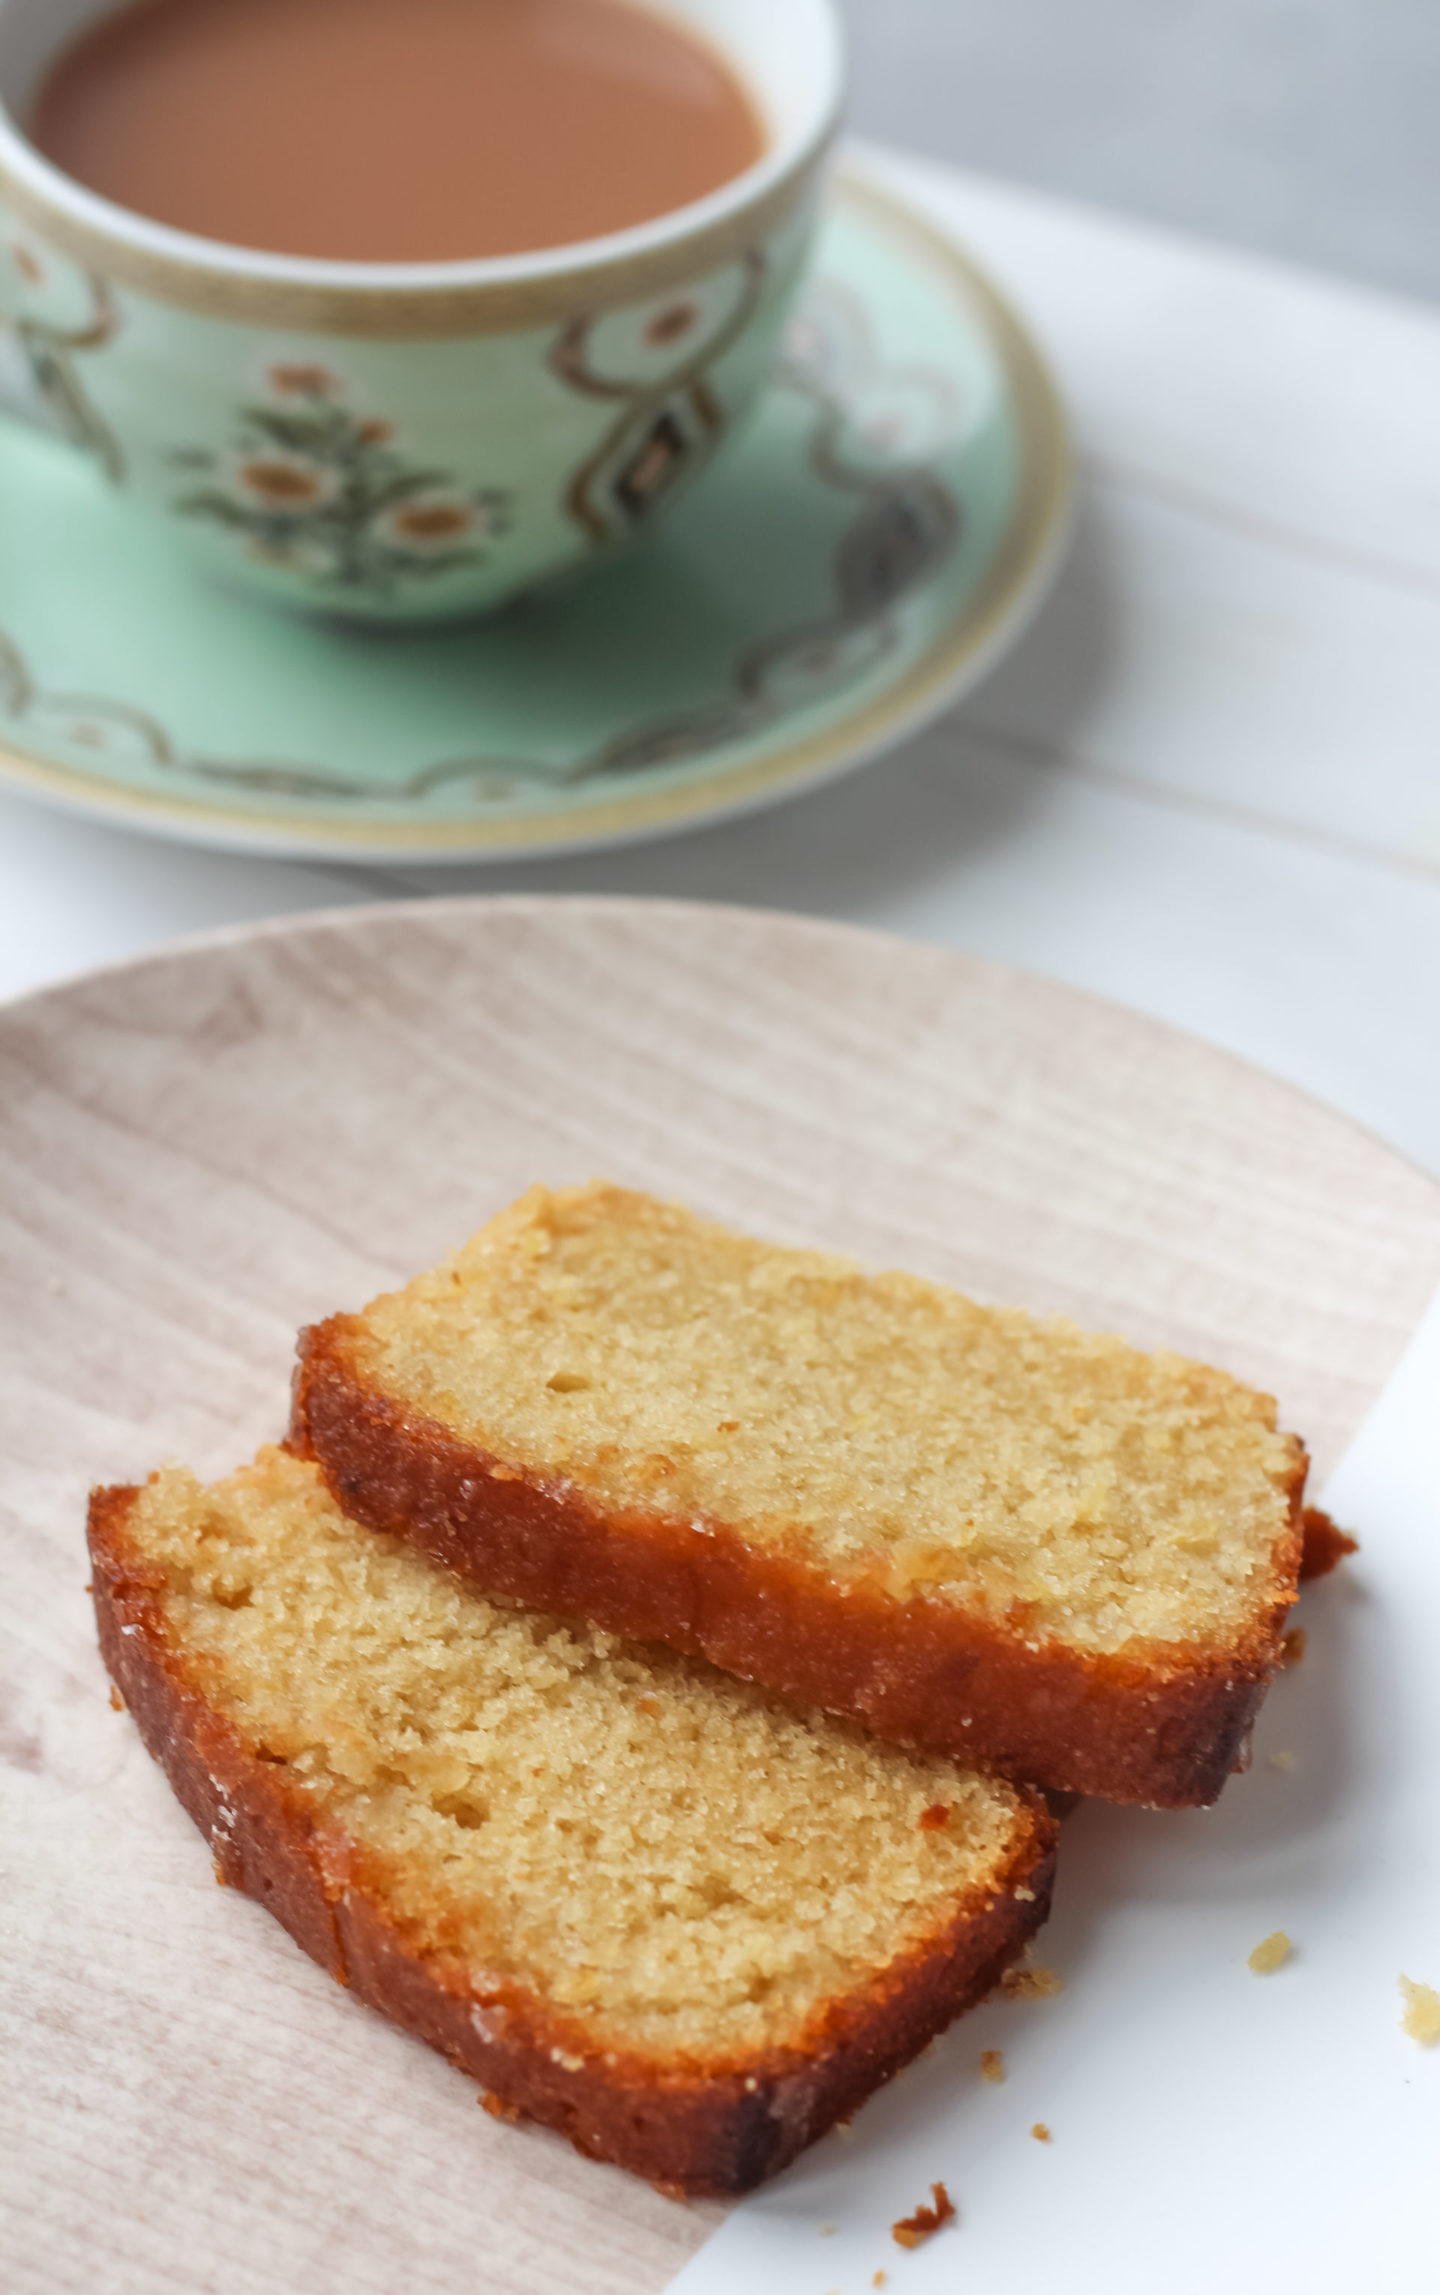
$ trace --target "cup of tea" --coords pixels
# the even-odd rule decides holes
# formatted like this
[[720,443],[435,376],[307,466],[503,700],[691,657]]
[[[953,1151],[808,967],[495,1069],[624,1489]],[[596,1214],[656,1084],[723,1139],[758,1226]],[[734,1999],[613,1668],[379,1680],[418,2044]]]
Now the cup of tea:
[[64,435],[210,571],[290,606],[385,624],[473,615],[634,539],[726,442],[764,385],[805,263],[842,96],[841,36],[827,0],[455,0],[0,0],[0,381],[8,402]]

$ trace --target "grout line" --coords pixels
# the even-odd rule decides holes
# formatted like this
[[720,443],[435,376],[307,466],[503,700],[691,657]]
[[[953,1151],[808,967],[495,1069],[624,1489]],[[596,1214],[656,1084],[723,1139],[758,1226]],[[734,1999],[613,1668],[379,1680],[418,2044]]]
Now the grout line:
[[1014,733],[962,712],[959,726],[1001,752],[1039,769],[1154,802],[1162,807],[1301,844],[1328,855],[1381,868],[1431,885],[1440,884],[1440,857],[1433,861],[1279,814],[1264,811],[1205,794],[1152,781],[1096,763],[1058,743]]
[[1291,526],[1153,470],[1119,461],[1086,449],[1078,456],[1083,468],[1097,481],[1151,496],[1267,546],[1410,595],[1440,601],[1440,569],[1431,570]]

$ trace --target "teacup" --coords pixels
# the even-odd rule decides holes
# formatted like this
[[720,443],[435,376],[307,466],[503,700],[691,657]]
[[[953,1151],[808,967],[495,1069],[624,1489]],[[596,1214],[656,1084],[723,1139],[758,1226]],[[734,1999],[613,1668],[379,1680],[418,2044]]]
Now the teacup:
[[725,51],[757,100],[769,133],[759,162],[709,196],[636,228],[541,253],[460,263],[362,265],[251,252],[159,225],[91,193],[47,162],[15,126],[57,50],[116,0],[0,0],[0,308],[5,398],[81,447],[213,572],[291,606],[388,624],[475,614],[632,539],[735,430],[765,382],[805,264],[842,93],[841,41],[831,0],[668,0],[672,13]]

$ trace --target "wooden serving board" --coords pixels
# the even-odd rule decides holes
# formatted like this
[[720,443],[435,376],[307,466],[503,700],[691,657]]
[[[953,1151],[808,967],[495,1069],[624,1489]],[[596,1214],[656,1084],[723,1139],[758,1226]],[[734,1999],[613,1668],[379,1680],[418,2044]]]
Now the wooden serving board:
[[3,1844],[9,1962],[0,1996],[5,2075],[0,2085],[1,2281],[16,2295],[358,2295],[640,2294],[663,2287],[725,2211],[676,2205],[539,2132],[486,2117],[469,2082],[338,1992],[256,1906],[214,1888],[209,1855],[107,1694],[85,1596],[85,1491],[175,1456],[216,1474],[282,1428],[295,1327],[424,1266],[528,1184],[607,1173],[777,1238],[836,1248],[1209,1358],[1272,1390],[1324,1469],[1338,1457],[1440,1281],[1440,1189],[1376,1141],[1283,1085],[1126,1011],[959,956],[793,919],[664,903],[496,898],[350,912],[214,941],[83,981],[0,1012],[0,1457],[4,1462]]

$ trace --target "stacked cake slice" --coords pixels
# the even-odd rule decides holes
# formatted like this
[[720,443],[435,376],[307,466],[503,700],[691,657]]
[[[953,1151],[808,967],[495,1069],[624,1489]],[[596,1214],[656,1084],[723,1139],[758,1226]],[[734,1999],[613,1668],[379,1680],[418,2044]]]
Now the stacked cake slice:
[[1039,1786],[1175,1805],[1213,1798],[1234,1763],[1277,1656],[1298,1573],[1304,1455],[1263,1398],[1211,1369],[970,1302],[927,1283],[748,1241],[651,1199],[603,1186],[529,1195],[409,1289],[303,1335],[290,1443],[208,1491],[177,1468],[92,1500],[91,1541],[101,1641],[112,1675],[226,1878],[260,1898],[320,1963],[482,2081],[494,2105],[558,2127],[583,2149],[681,2191],[738,2192],[783,2165],[990,1988],[1047,1912],[1055,1830]]

